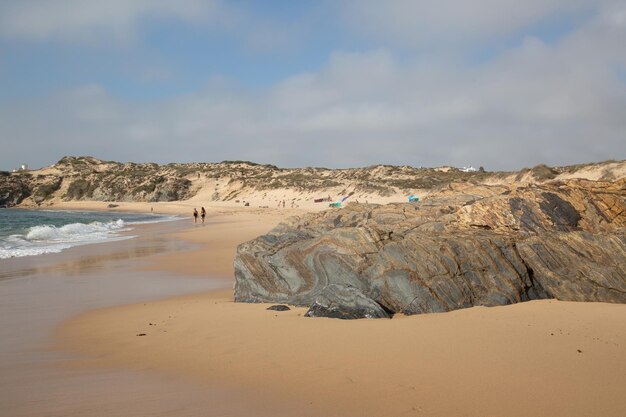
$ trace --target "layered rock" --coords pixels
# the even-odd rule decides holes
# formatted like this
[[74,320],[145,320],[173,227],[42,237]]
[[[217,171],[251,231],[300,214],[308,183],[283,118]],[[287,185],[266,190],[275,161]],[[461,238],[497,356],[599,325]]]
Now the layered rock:
[[[379,305],[384,312],[412,314],[447,311],[479,305],[492,306],[543,298],[578,301],[626,302],[626,179],[614,182],[571,181],[521,187],[451,185],[421,202],[384,205],[351,204],[344,208],[295,218],[278,226],[269,233],[238,247],[235,262],[235,300],[246,302],[278,302],[304,306],[313,305],[320,296],[328,300],[328,288],[350,288]],[[345,308],[356,308],[349,301]]]
[[346,319],[375,318],[390,318],[390,316],[379,304],[363,294],[359,290],[354,287],[331,284],[326,287],[316,298],[305,315],[308,317],[324,317]]

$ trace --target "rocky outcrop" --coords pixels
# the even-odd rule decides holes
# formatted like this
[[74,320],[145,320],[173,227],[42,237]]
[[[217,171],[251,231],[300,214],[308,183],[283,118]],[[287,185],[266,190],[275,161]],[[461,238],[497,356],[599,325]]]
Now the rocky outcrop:
[[376,318],[390,318],[390,316],[379,304],[363,294],[355,287],[332,284],[325,287],[322,291],[316,298],[313,303],[305,314],[308,317],[323,317],[345,319]]
[[278,304],[280,305],[273,305],[267,308],[266,310],[275,311],[287,311],[291,310],[288,306]]
[[615,182],[574,181],[519,187],[498,187],[452,184],[419,203],[380,205],[351,204],[344,208],[295,218],[278,226],[269,233],[238,247],[235,262],[235,300],[246,302],[278,302],[303,306],[327,303],[330,298],[335,309],[346,295],[342,292],[332,299],[328,289],[350,289],[379,306],[384,312],[412,314],[447,311],[479,305],[488,306],[502,305],[543,298],[578,301],[626,302],[626,179]]
[[191,188],[191,181],[186,177],[190,175],[190,171],[177,165],[162,167],[156,164],[141,164],[108,162],[89,157],[65,157],[51,167],[36,171],[19,171],[15,173],[5,173],[0,178],[0,199],[3,205],[10,207],[20,205],[41,205],[54,198],[67,201],[85,200],[100,201],[172,201],[188,199],[195,193]]
[[29,185],[28,178],[22,175],[12,175],[9,173],[0,173],[0,207],[11,207],[20,204],[23,200],[31,195],[32,191]]

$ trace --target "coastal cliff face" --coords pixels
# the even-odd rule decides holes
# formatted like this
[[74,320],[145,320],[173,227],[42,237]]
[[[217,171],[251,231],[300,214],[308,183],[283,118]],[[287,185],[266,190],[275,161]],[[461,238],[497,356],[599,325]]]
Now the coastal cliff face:
[[29,206],[45,204],[50,201],[56,199],[67,201],[87,200],[102,201],[169,201],[186,199],[192,195],[190,189],[191,183],[177,167],[161,167],[156,164],[141,164],[108,162],[89,157],[65,157],[53,166],[41,170],[31,171],[22,171],[15,173],[6,173],[0,177],[0,206],[11,207],[21,205]]
[[23,175],[12,175],[8,173],[0,173],[0,207],[8,207],[15,206],[31,195],[32,191],[28,179]]
[[494,306],[545,298],[574,301],[626,302],[626,179],[611,182],[575,180],[518,186],[451,184],[419,202],[382,205],[351,204],[344,208],[294,218],[278,226],[270,232],[238,247],[235,262],[235,300],[242,302],[277,302],[312,307],[308,315],[346,318],[346,312],[357,311],[352,317],[382,317],[396,313],[413,314],[447,311],[474,306]]

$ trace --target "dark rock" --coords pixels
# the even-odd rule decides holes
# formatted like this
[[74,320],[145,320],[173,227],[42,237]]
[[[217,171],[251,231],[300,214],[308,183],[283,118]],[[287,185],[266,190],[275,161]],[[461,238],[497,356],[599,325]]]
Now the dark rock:
[[306,317],[323,317],[345,319],[378,318],[390,318],[390,316],[379,304],[367,297],[356,288],[348,286],[332,284],[326,287],[316,298],[314,302],[305,314]]
[[29,184],[29,179],[22,175],[9,174],[0,176],[0,206],[7,207],[13,207],[21,203],[21,202],[32,194],[32,190]]
[[289,311],[290,309],[288,306],[284,305],[274,305],[269,307],[265,310],[280,311]]
[[542,195],[544,199],[540,204],[541,209],[552,221],[555,226],[560,230],[564,231],[576,229],[581,218],[580,214],[576,210],[570,203],[562,199],[554,193],[544,192]]
[[287,221],[268,233],[238,247],[235,262],[235,300],[246,302],[279,302],[302,306],[314,306],[311,314],[316,316],[321,295],[322,305],[342,312],[345,297],[331,298],[328,289],[350,289],[382,307],[386,312],[412,314],[447,311],[479,305],[488,306],[503,305],[536,299],[553,298],[564,300],[626,303],[626,179],[611,183],[583,181],[512,188],[479,186],[449,187],[424,199],[419,205],[400,203],[383,206],[351,204],[342,209],[310,214]]

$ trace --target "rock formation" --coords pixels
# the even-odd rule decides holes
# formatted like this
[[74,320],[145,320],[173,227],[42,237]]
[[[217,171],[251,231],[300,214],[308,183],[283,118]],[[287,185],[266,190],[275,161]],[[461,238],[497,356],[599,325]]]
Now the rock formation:
[[26,179],[22,176],[17,175],[13,176],[8,173],[0,173],[0,207],[9,207],[17,205],[26,198],[30,196],[32,192]]
[[324,317],[346,319],[371,318],[390,318],[390,315],[383,309],[381,305],[366,296],[354,287],[334,284],[330,284],[323,289],[310,307],[305,316],[310,317]]
[[[278,226],[270,232],[238,247],[235,262],[235,300],[242,302],[276,302],[312,307],[309,315],[350,316],[352,312],[362,313],[364,305],[383,312],[413,314],[447,311],[474,306],[496,306],[543,298],[576,301],[626,302],[626,178],[613,182],[575,180],[518,186],[493,186],[452,183],[418,203],[403,203],[384,205],[351,204],[344,208],[294,218]],[[379,317],[365,312],[361,317]]]

